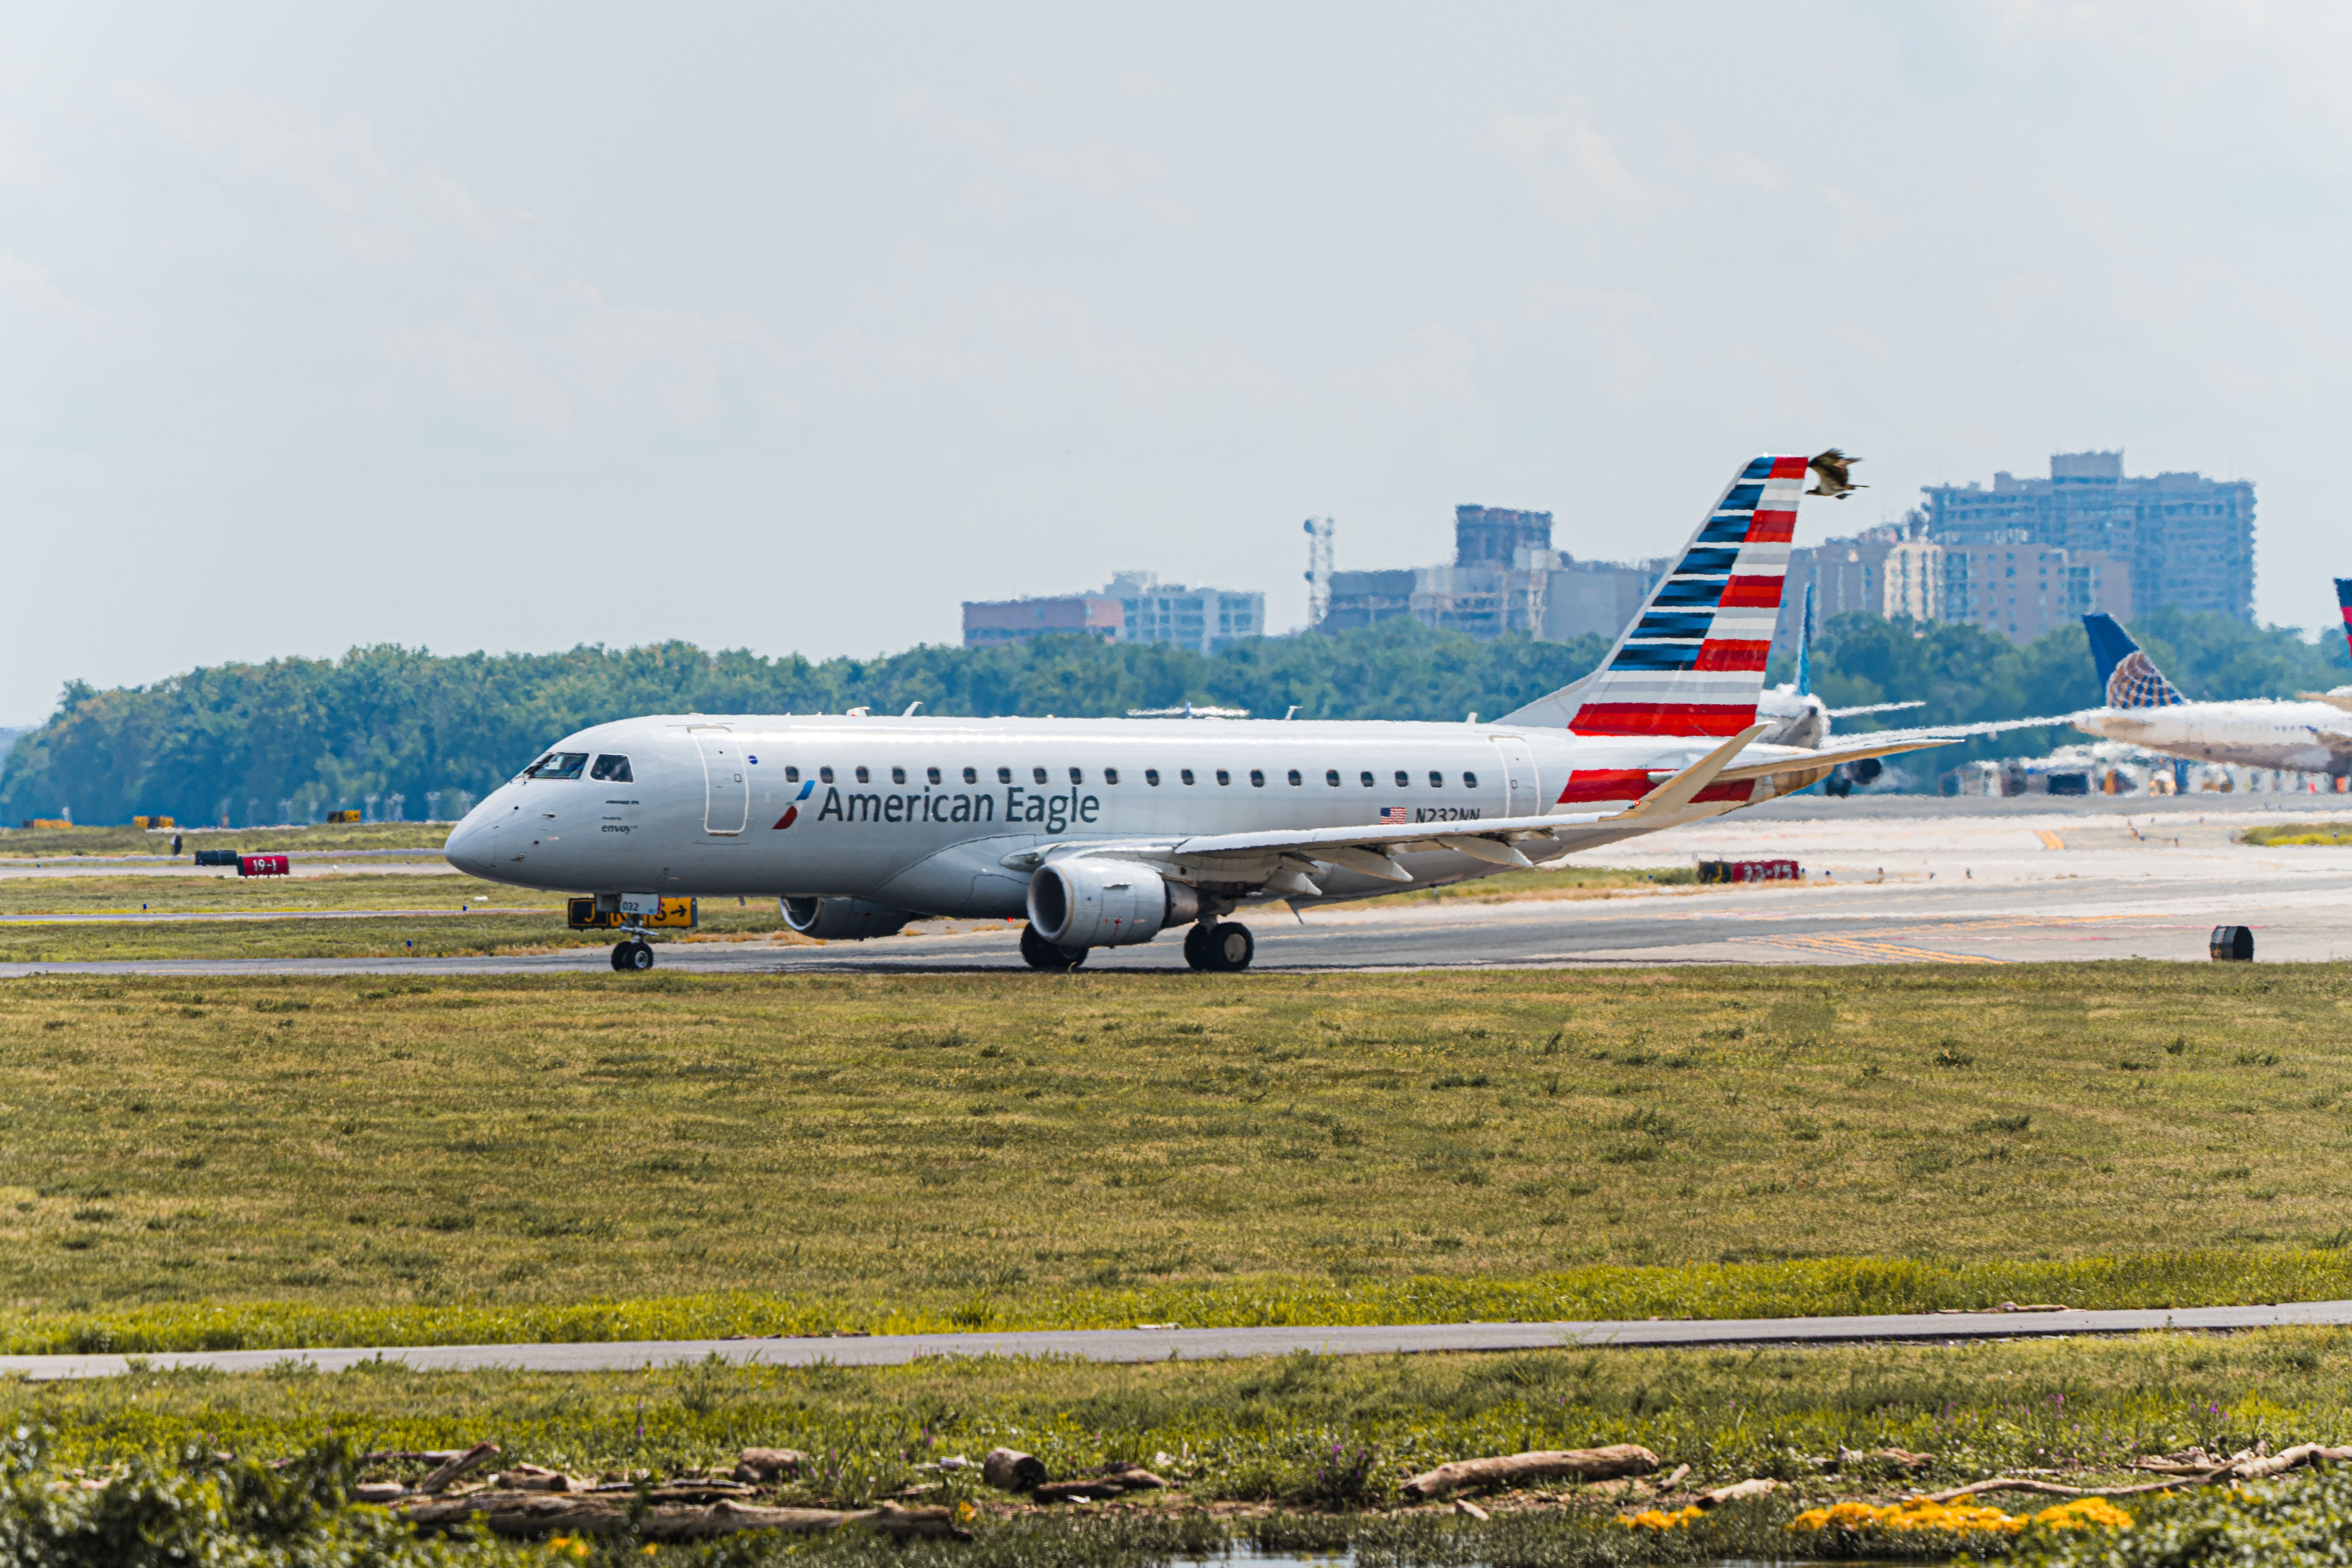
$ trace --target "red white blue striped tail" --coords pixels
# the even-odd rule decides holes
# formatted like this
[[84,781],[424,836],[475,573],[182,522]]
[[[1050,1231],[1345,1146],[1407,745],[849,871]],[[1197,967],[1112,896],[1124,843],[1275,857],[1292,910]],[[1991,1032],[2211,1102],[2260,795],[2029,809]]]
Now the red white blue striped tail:
[[1727,737],[1753,723],[1781,595],[1808,459],[1801,456],[1763,456],[1748,463],[1723,493],[1675,565],[1658,584],[1597,672],[1580,684],[1569,730],[1586,735]]

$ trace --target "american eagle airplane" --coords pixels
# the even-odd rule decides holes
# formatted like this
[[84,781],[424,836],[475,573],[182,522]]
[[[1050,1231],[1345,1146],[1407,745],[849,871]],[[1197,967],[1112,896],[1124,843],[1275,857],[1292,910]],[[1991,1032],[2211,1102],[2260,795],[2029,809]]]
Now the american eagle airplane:
[[570,734],[465,816],[444,850],[458,869],[503,883],[588,895],[634,932],[612,951],[616,970],[652,966],[643,924],[663,896],[776,896],[791,929],[829,940],[888,935],[918,917],[1027,918],[1021,952],[1037,968],[1075,968],[1093,948],[1144,942],[1180,924],[1192,968],[1238,972],[1254,958],[1253,934],[1229,916],[1243,906],[1282,899],[1297,907],[1465,880],[1713,816],[1811,785],[1840,763],[1941,743],[1941,738],[1861,738],[1843,751],[1758,745],[1757,705],[1801,493],[1813,460],[1765,456],[1743,464],[1596,674],[1490,723],[670,715],[609,722]]

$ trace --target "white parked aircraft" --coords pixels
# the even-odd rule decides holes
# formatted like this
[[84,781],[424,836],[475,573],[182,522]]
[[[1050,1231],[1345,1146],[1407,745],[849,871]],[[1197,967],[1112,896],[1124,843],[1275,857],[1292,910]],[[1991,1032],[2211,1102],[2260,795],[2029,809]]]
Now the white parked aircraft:
[[2073,715],[2069,721],[2085,732],[2167,754],[2254,768],[2326,773],[2339,778],[2352,773],[2352,715],[2344,705],[2352,688],[2291,700],[2254,699],[2227,701],[2189,702],[2109,615],[2092,612],[2084,618],[2106,705]]
[[613,950],[615,969],[651,966],[641,922],[664,896],[775,895],[792,929],[827,939],[887,935],[919,916],[1028,917],[1022,952],[1038,968],[1075,967],[1093,947],[1137,943],[1186,923],[1185,955],[1195,969],[1242,970],[1255,954],[1249,930],[1225,918],[1248,903],[1334,901],[1494,874],[1730,811],[1810,785],[1839,763],[1941,743],[1941,737],[1864,738],[1837,752],[1758,745],[1757,701],[1809,458],[1765,456],[1742,466],[1597,674],[1491,723],[1074,720],[684,715],[625,720],[570,734],[467,815],[444,851],[457,868],[502,882],[587,894],[637,931]]

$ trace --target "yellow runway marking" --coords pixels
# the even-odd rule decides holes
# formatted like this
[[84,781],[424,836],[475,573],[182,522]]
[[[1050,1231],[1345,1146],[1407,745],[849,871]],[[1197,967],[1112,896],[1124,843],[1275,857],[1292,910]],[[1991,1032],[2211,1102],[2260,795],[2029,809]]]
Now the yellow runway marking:
[[2063,840],[2057,833],[2047,830],[2037,830],[2038,836],[2047,848],[2054,850],[2063,850],[2065,847]]
[[1985,955],[1950,952],[1916,946],[1895,939],[1930,940],[1981,931],[2101,924],[2142,918],[2124,915],[1999,918],[1948,923],[1907,923],[1890,926],[1876,936],[1833,932],[1763,937],[1735,937],[1731,941],[1876,962],[2002,964],[2012,962]]

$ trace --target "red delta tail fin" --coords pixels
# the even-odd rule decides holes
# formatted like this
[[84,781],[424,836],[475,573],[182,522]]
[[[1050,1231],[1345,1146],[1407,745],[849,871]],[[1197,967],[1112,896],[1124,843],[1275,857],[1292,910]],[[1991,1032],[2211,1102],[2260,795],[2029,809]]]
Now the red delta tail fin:
[[1504,722],[1563,725],[1578,734],[1727,738],[1752,724],[1780,602],[1796,516],[1810,461],[1802,456],[1763,456],[1748,462],[1726,489],[1670,571],[1663,577],[1598,670],[1573,685],[1505,716]]

